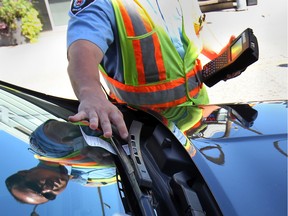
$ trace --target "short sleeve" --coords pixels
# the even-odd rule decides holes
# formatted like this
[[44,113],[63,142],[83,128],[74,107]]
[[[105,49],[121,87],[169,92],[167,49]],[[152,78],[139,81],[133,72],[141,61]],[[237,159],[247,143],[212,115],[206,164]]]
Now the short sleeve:
[[112,6],[109,0],[90,0],[88,5],[79,6],[77,12],[75,12],[75,3],[80,1],[74,0],[71,4],[71,8],[69,12],[70,19],[69,20],[67,34],[67,48],[74,42],[78,40],[87,40],[97,45],[105,54],[110,45],[114,40],[114,31],[116,27],[113,7]]

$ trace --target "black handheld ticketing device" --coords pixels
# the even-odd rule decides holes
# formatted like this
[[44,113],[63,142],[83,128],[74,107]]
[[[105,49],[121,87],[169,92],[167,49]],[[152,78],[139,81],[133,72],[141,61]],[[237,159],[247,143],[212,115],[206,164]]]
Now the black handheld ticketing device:
[[257,39],[253,33],[252,29],[248,28],[240,34],[231,44],[227,50],[219,56],[205,65],[204,65],[201,77],[203,82],[209,87],[210,87],[222,80],[225,80],[232,76],[236,73],[242,73],[247,67],[253,63],[258,60],[259,55],[258,44]]

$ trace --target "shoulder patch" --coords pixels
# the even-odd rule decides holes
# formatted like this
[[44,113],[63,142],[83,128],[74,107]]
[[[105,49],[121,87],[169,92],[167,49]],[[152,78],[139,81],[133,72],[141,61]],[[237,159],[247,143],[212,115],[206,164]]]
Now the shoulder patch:
[[71,5],[71,9],[70,7],[71,12],[75,15],[77,14],[87,7],[96,0],[72,0]]

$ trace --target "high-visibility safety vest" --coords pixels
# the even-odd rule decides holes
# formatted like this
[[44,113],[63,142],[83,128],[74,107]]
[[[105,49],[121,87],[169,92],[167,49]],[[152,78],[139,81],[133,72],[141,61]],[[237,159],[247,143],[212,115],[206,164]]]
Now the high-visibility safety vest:
[[161,112],[161,116],[162,115],[171,122],[173,122],[181,132],[182,131],[185,135],[186,131],[187,131],[195,127],[198,127],[202,120],[203,114],[203,109],[198,107],[199,106],[177,106],[179,107],[174,107],[166,109]]
[[[200,52],[199,48],[188,38],[184,31],[182,32],[185,42],[184,44],[186,52],[183,59],[180,57],[169,36],[162,27],[156,25],[141,4],[136,0],[112,0],[113,9],[114,8],[122,55],[124,78],[124,84],[106,75],[105,70],[100,66],[100,70],[111,92],[111,96],[115,98],[118,102],[123,102],[132,105],[151,108],[168,107],[174,106],[186,103],[195,104],[201,104],[208,103],[208,98],[206,90],[198,78],[199,73],[202,69],[201,62],[197,58]],[[190,27],[193,28],[193,23]]]
[[[98,164],[94,161],[87,157],[80,154],[80,151],[76,151],[64,157],[60,158],[53,158],[42,156],[36,155],[35,153],[34,157],[42,162],[63,165],[71,166],[77,168],[84,168],[82,169],[88,168],[103,169],[111,167],[115,165],[104,165]],[[95,187],[100,186],[104,186],[116,183],[116,174],[115,172],[115,176],[111,176],[110,178],[100,178],[88,179],[86,186],[91,186]]]
[[190,140],[186,135],[186,131],[187,131],[200,126],[203,114],[202,109],[197,106],[176,106],[178,107],[173,107],[165,109],[161,110],[163,111],[158,110],[156,111],[160,114],[158,118],[160,118],[163,123],[167,126],[176,137],[179,141],[184,147],[191,157],[195,156],[196,152],[196,150],[193,144]]

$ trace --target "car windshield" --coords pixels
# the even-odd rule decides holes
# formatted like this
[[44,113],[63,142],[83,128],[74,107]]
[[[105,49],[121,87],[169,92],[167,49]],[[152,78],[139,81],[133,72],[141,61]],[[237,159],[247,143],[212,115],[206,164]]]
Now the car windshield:
[[[65,116],[66,111],[69,115],[69,111],[51,104],[17,92],[12,90],[0,87],[0,136],[2,153],[1,160],[2,167],[1,182],[1,211],[8,215],[79,215],[112,215],[116,213],[120,213],[124,211],[116,183],[92,185],[93,186],[84,186],[83,182],[68,180],[70,181],[61,193],[57,189],[55,193],[44,189],[44,185],[49,188],[56,187],[61,184],[61,180],[51,180],[39,179],[38,183],[32,180],[38,177],[36,172],[32,173],[28,178],[26,174],[28,171],[35,170],[35,167],[43,167],[38,158],[35,158],[33,151],[29,150],[30,136],[38,127],[48,120],[52,119],[58,122],[66,122],[61,116]],[[18,185],[18,191],[26,193],[25,197],[16,198],[9,192],[7,187],[14,182],[7,184],[7,179],[15,174],[19,174],[26,177],[25,183]],[[63,166],[65,170],[65,174],[70,172],[68,166]],[[12,187],[13,194],[17,187]],[[36,203],[39,198],[40,204]],[[26,204],[27,200],[31,204]],[[54,175],[50,174],[48,178]]]

